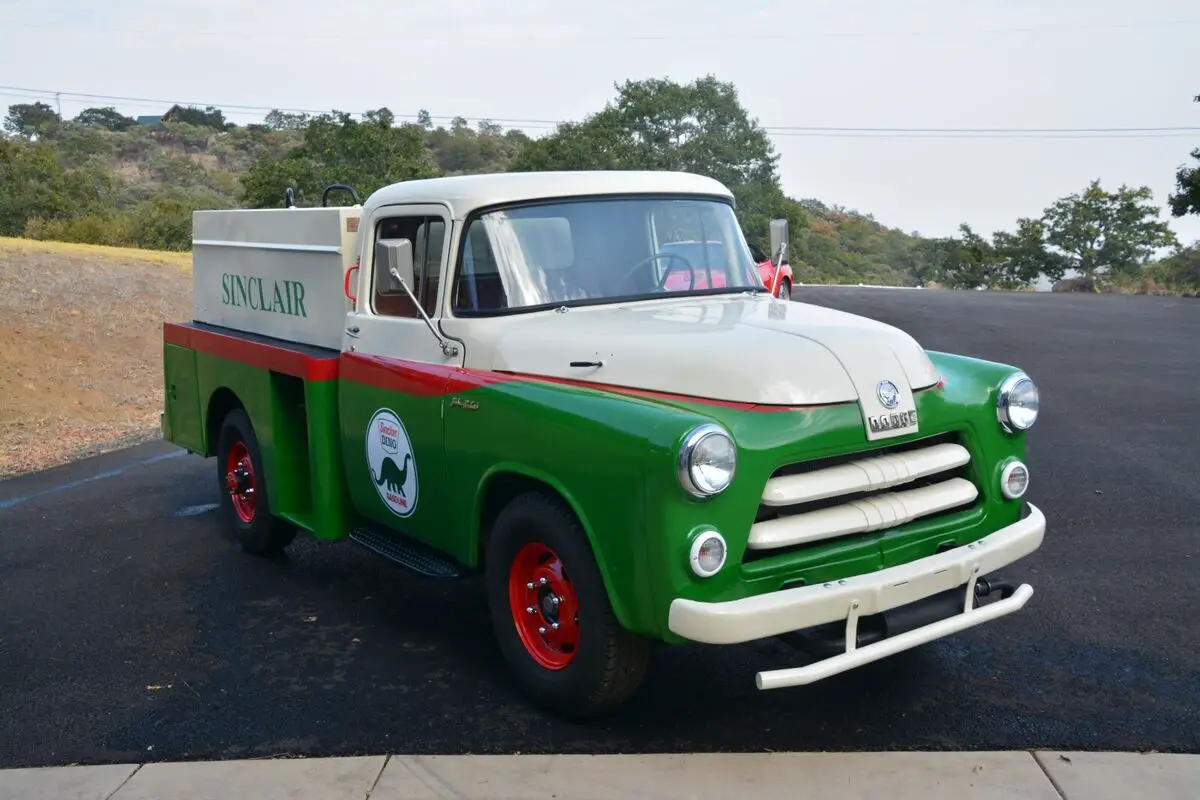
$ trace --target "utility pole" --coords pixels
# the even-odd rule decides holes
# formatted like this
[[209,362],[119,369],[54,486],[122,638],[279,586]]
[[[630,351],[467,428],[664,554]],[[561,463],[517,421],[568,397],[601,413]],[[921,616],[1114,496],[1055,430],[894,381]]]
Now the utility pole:
[[61,93],[55,91],[56,106],[58,115],[61,119],[62,114],[61,109]]

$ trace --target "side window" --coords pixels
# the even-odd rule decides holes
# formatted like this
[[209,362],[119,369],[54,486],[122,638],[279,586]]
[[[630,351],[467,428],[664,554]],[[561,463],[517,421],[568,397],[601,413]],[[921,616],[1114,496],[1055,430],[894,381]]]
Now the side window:
[[445,234],[445,221],[439,217],[414,216],[410,217],[390,217],[380,221],[377,228],[374,270],[373,306],[376,315],[418,318],[419,314],[402,288],[392,288],[379,243],[384,240],[407,239],[412,243],[414,264],[413,285],[409,287],[427,315],[433,316],[436,311],[438,289],[440,282],[442,252]]

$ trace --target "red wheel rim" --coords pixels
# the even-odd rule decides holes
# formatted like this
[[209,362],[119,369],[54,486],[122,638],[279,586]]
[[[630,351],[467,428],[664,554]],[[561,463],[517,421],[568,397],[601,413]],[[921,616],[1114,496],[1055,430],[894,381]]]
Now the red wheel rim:
[[226,461],[226,488],[231,498],[234,510],[240,520],[244,523],[251,523],[254,519],[257,503],[257,482],[249,452],[245,444],[239,440],[231,448]]
[[579,607],[578,596],[561,561],[553,550],[539,543],[528,543],[520,550],[512,561],[509,578],[509,597],[511,614],[522,643],[535,662],[546,669],[559,670],[569,665],[577,652],[579,641]]

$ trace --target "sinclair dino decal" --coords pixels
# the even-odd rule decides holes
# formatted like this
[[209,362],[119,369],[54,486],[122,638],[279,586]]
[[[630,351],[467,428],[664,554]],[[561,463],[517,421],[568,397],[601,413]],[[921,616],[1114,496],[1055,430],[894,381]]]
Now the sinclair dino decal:
[[417,468],[410,441],[403,425],[395,413],[389,409],[379,409],[372,417],[366,432],[366,455],[373,483],[381,499],[390,510],[399,517],[408,517],[415,511],[418,500],[418,487]]

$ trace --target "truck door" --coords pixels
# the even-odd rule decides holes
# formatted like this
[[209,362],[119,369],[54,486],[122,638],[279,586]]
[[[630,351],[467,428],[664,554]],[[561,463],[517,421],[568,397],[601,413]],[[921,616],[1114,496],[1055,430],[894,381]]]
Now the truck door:
[[357,308],[347,316],[347,328],[344,334],[339,393],[344,467],[351,500],[358,513],[426,543],[437,545],[439,523],[444,524],[445,464],[443,413],[449,368],[463,365],[462,352],[448,357],[407,293],[392,284],[379,240],[409,239],[413,255],[413,285],[408,286],[428,316],[436,317],[445,263],[449,257],[451,221],[447,208],[435,205],[391,206],[368,223],[374,230],[365,230]]

